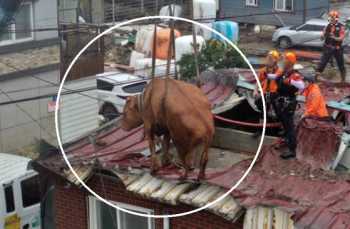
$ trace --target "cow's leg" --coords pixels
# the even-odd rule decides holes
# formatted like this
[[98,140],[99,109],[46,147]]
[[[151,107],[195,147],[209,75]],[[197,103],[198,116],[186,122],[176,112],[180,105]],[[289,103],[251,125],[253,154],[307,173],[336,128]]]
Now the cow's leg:
[[171,164],[170,161],[169,151],[170,141],[171,138],[169,133],[165,134],[164,135],[163,140],[163,144],[164,160],[162,166],[165,167],[169,166]]
[[148,140],[149,146],[149,148],[151,152],[151,175],[152,175],[156,174],[159,168],[158,167],[156,159],[155,144],[155,138],[154,134],[149,133],[152,131],[147,131],[146,129],[146,135]]
[[179,155],[183,165],[182,173],[179,179],[181,181],[187,180],[188,176],[188,172],[190,167],[190,154],[188,152],[190,151],[185,151],[181,152],[178,152]]
[[209,151],[211,142],[209,141],[204,145],[204,149],[202,150],[200,162],[200,170],[199,174],[197,178],[198,181],[205,178],[205,171],[206,165],[209,159],[208,156]]

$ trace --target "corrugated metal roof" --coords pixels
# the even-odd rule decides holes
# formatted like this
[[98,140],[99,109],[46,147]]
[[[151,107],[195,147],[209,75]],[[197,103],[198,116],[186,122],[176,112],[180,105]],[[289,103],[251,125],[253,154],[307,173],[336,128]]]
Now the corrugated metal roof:
[[0,184],[10,181],[16,177],[17,177],[26,173],[27,172],[27,168],[28,162],[32,160],[31,159],[15,155],[0,153]]
[[281,211],[275,208],[256,207],[258,208],[251,209],[246,211],[246,213],[244,221],[244,225],[243,229],[295,229],[294,224],[292,220],[291,221],[291,216],[294,214]]
[[[126,187],[126,190],[135,194],[164,203],[175,205],[181,203],[193,206],[199,208],[215,200],[226,193],[218,186],[214,186],[207,184],[183,183],[179,184],[171,183],[160,178],[153,177],[147,172],[141,175],[122,173],[117,172],[118,177],[122,180]],[[236,220],[241,214],[244,208],[238,205],[237,205],[232,196],[228,195],[222,200],[207,209],[208,211],[232,221]]]
[[[328,228],[322,226],[330,225],[334,228],[350,227],[350,217],[347,206],[350,201],[349,189],[350,173],[339,173],[328,170],[333,164],[336,157],[338,144],[341,138],[342,128],[323,119],[304,119],[298,124],[297,131],[298,143],[297,158],[286,160],[280,159],[279,154],[286,149],[282,146],[273,146],[263,148],[257,161],[252,170],[239,186],[230,196],[208,209],[221,216],[233,220],[241,210],[234,204],[237,203],[249,210],[261,206],[266,206],[290,213],[294,213],[292,218],[297,228]],[[123,181],[129,191],[144,197],[171,204],[184,203],[196,207],[202,206],[218,197],[223,191],[228,190],[238,182],[252,161],[247,160],[227,168],[207,168],[205,184],[190,183],[179,183],[177,180],[181,172],[179,168],[171,166],[159,170],[156,177],[150,176],[150,159],[137,152],[141,152],[148,147],[147,141],[141,141],[142,127],[127,133],[121,130],[120,124],[97,137],[99,144],[97,148],[100,161],[105,169],[115,172]],[[90,171],[86,168],[80,168],[79,166],[92,166],[94,159],[93,149],[88,139],[84,139],[72,146],[67,155],[71,163],[78,166],[77,168],[83,176]],[[43,159],[38,159],[36,163],[76,183],[74,179],[69,172],[66,173],[62,170],[66,165],[60,154]],[[199,170],[193,170],[188,173],[189,179],[195,179]]]

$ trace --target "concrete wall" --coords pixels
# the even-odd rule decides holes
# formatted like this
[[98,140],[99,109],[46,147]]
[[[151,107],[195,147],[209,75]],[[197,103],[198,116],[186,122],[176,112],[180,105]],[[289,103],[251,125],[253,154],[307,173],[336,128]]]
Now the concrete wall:
[[[37,1],[33,1],[33,5],[34,27],[36,28],[57,28],[58,26],[58,21],[57,0],[39,0]],[[39,32],[35,33],[34,36],[35,40],[43,40],[58,37],[58,30],[49,30],[51,31]]]
[[[30,145],[33,143],[35,138],[52,139],[50,135],[55,136],[54,119],[54,114],[47,114],[47,106],[48,102],[52,101],[52,98],[48,98],[38,100],[23,102],[17,104],[31,116],[30,117],[26,114],[14,104],[1,106],[0,111],[0,152],[11,152]],[[1,81],[0,88],[7,93],[14,100],[50,94],[59,89],[50,84],[29,76],[26,76],[13,80]],[[39,74],[35,76],[56,84],[59,82],[60,74],[59,70],[52,71]],[[0,95],[0,102],[5,102],[10,101],[2,92]],[[43,128],[40,127],[31,117],[33,117]],[[49,133],[45,133],[44,127]]]
[[[58,87],[51,84],[59,85],[60,79],[60,48],[58,30],[51,30],[49,31],[38,31],[34,32],[34,40],[26,42],[18,42],[11,44],[0,46],[0,60],[10,66],[0,63],[0,89],[8,94],[9,98],[4,94],[0,92],[0,102],[4,102],[57,93]],[[15,152],[20,148],[24,148],[34,143],[35,138],[51,139],[55,137],[54,114],[47,113],[47,104],[53,100],[51,98],[39,99],[18,103],[18,107],[14,104],[0,106],[0,152]],[[35,1],[27,1],[32,3],[33,21],[33,27],[37,29],[54,28],[58,28],[57,11],[57,0],[39,0]],[[20,109],[21,107],[25,112]]]
[[98,24],[104,23],[105,19],[104,21],[105,14],[104,16],[104,0],[92,0],[91,3],[91,23]]

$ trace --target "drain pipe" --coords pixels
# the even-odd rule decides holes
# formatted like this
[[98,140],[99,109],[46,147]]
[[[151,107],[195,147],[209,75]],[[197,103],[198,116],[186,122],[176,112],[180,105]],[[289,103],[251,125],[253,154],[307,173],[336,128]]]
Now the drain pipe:
[[[169,218],[164,218],[163,221],[163,229],[170,229],[170,227]],[[167,209],[165,209],[162,211],[163,215],[169,215],[169,210]]]

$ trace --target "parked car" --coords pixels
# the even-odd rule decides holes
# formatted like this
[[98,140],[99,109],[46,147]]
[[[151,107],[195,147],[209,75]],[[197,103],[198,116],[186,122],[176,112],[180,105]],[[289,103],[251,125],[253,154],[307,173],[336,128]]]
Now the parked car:
[[[322,34],[323,30],[328,23],[328,21],[323,19],[312,19],[307,21],[303,24],[296,26],[288,26],[276,29],[273,35],[272,41],[279,45],[282,48],[288,48],[296,45],[303,46],[322,47],[324,42],[319,38]],[[343,42],[344,47],[350,43],[349,31],[347,28],[346,32],[346,36]]]
[[28,158],[18,156],[9,154],[0,153],[0,189],[2,189],[0,192],[0,228],[10,228],[37,229],[41,228],[40,211],[40,202],[41,194],[40,181],[38,173],[31,169],[27,170],[27,166],[30,159]]
[[141,78],[130,74],[124,73],[114,72],[109,72],[97,75],[97,91],[99,102],[99,108],[100,114],[105,115],[109,115],[121,113],[123,112],[124,107],[127,97],[132,95],[139,94],[143,89],[147,87],[147,80]]

